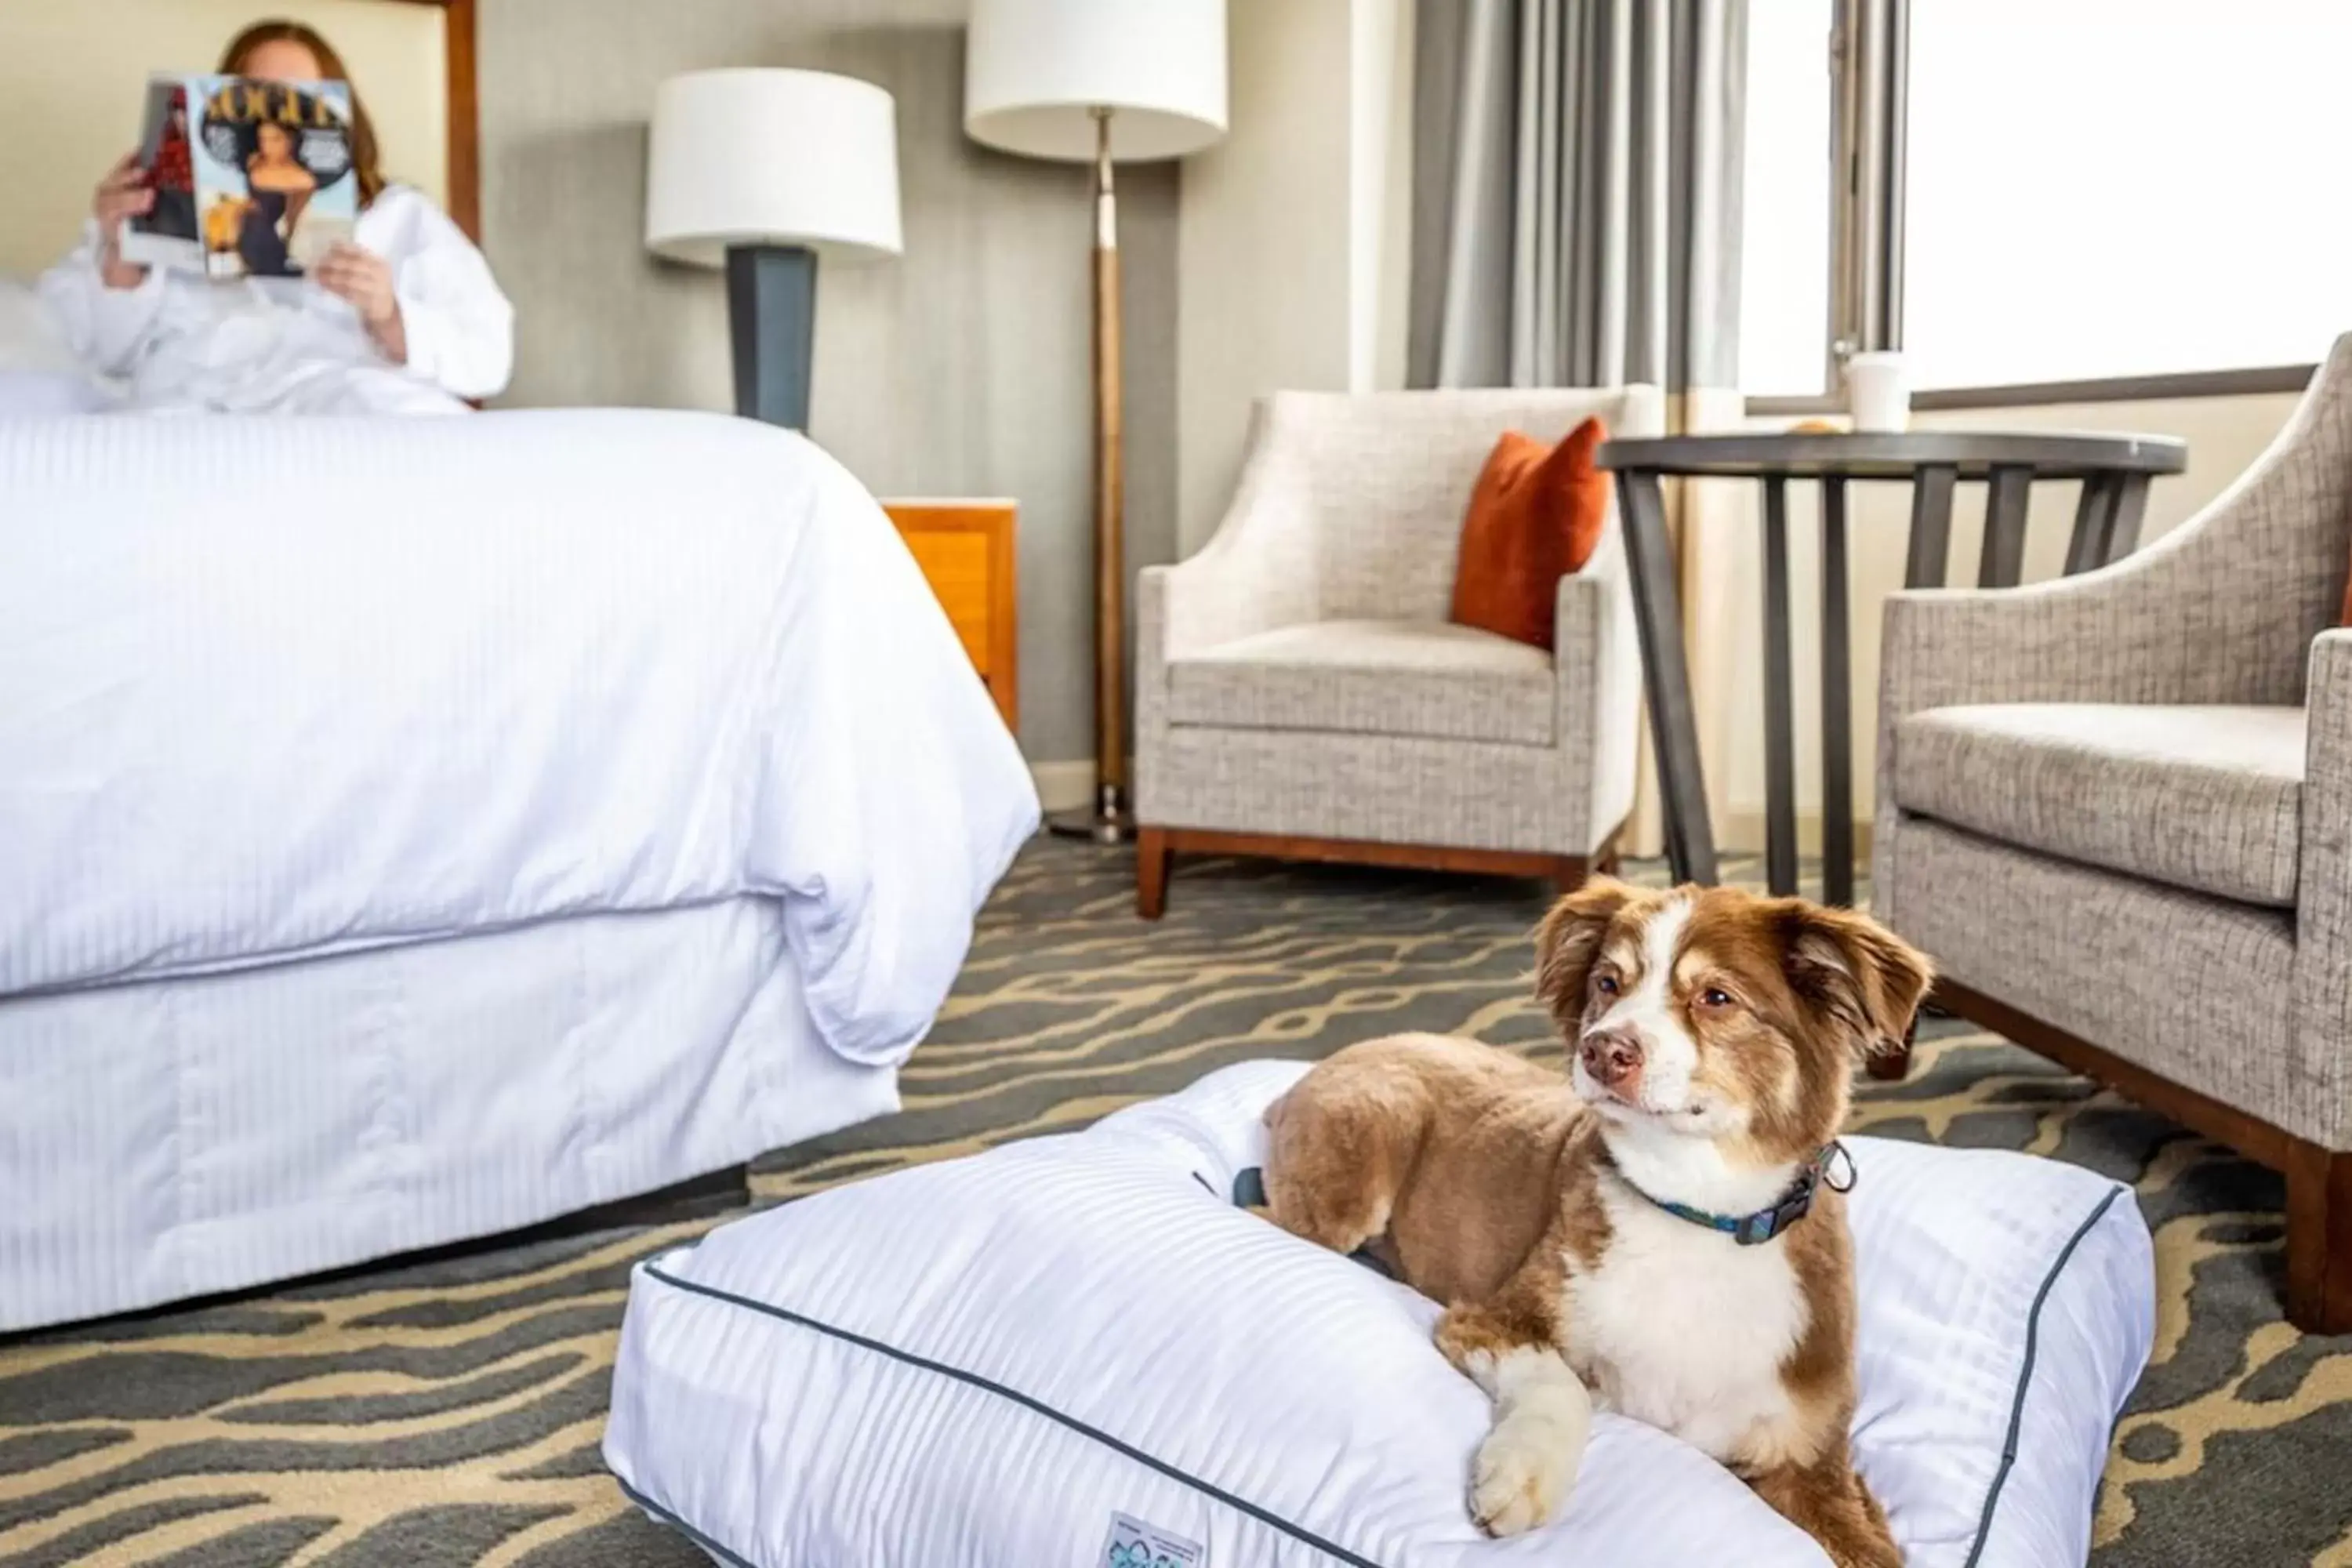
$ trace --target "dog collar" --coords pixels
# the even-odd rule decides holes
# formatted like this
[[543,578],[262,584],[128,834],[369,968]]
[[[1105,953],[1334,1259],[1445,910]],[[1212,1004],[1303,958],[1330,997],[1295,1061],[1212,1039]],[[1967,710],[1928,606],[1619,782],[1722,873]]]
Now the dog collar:
[[1810,1210],[1818,1189],[1823,1185],[1841,1194],[1851,1191],[1858,1176],[1854,1163],[1842,1143],[1832,1140],[1801,1168],[1789,1190],[1771,1206],[1738,1216],[1717,1214],[1653,1195],[1626,1176],[1621,1166],[1616,1173],[1630,1189],[1662,1210],[1689,1223],[1728,1235],[1740,1246],[1760,1245],[1775,1238],[1801,1220]]

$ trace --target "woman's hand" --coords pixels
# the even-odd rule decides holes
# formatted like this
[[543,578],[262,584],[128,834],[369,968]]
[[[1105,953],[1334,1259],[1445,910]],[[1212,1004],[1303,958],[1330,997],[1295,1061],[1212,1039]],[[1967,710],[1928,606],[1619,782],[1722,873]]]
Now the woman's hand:
[[343,243],[334,246],[310,274],[321,288],[351,303],[378,346],[394,363],[406,363],[404,331],[389,264],[381,258],[355,245]]
[[126,153],[97,184],[90,209],[99,227],[100,244],[99,264],[102,278],[109,287],[119,289],[135,288],[145,277],[148,268],[121,261],[119,244],[122,226],[128,218],[150,212],[156,198],[145,171],[139,165],[137,152]]

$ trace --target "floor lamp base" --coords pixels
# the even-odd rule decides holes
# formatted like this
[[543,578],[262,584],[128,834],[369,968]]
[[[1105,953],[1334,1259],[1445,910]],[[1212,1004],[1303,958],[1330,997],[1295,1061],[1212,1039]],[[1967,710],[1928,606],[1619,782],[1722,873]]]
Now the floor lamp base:
[[1047,816],[1047,828],[1056,836],[1089,839],[1101,845],[1119,845],[1134,841],[1136,822],[1121,790],[1113,786],[1100,790],[1093,805]]

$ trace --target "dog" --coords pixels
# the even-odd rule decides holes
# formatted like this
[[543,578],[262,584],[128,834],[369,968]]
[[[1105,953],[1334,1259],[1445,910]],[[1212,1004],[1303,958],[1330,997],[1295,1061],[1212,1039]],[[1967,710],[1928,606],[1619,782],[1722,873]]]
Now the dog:
[[1267,1110],[1266,1212],[1278,1226],[1345,1254],[1365,1249],[1400,1279],[1444,1306],[1436,1344],[1493,1402],[1493,1423],[1472,1464],[1469,1510],[1487,1534],[1512,1535],[1553,1520],[1570,1494],[1596,1405],[1664,1428],[1711,1455],[1822,1546],[1838,1568],[1901,1568],[1885,1513],[1852,1466],[1847,1436],[1855,1405],[1853,1261],[1843,1196],[1853,1172],[1834,1141],[1849,1109],[1851,1069],[1864,1053],[1900,1048],[1933,976],[1928,960],[1863,914],[1721,887],[1646,890],[1600,879],[1559,900],[1537,931],[1536,989],[1571,1049],[1568,1076],[1471,1040],[1405,1035],[1350,1046],[1315,1067]]

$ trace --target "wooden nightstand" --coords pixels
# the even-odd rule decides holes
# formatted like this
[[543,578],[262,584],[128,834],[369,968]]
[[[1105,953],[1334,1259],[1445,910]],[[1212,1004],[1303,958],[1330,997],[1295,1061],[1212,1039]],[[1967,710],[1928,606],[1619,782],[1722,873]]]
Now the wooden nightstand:
[[1017,503],[1008,500],[887,500],[882,502],[939,599],[1010,729],[1018,730],[1016,548]]

